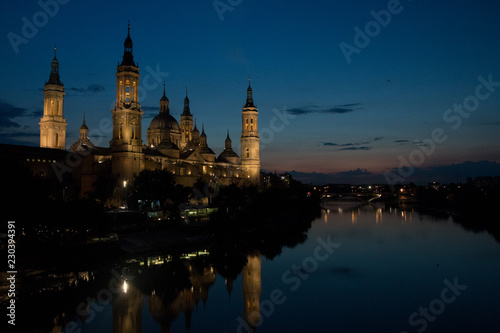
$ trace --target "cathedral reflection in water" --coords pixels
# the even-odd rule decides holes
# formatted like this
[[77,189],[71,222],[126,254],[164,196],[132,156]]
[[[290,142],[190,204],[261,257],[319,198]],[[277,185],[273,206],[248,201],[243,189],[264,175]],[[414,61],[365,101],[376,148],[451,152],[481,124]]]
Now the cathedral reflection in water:
[[[152,317],[160,324],[161,332],[170,332],[171,325],[182,312],[184,316],[186,330],[190,331],[192,314],[199,303],[206,304],[210,287],[215,283],[217,274],[213,263],[208,260],[206,252],[198,252],[181,256],[182,259],[176,259],[169,256],[149,258],[140,263],[142,273],[134,280],[124,284],[122,293],[116,296],[112,302],[113,328],[113,333],[136,333],[143,332],[143,308],[144,296],[147,295],[147,306]],[[242,276],[243,313],[249,332],[259,325],[261,319],[260,308],[261,280],[261,254],[257,252],[246,256],[246,262],[240,271]],[[227,291],[230,296],[233,287],[234,273],[230,274],[230,269],[225,271],[218,272],[225,280]],[[228,268],[227,263],[223,267]]]

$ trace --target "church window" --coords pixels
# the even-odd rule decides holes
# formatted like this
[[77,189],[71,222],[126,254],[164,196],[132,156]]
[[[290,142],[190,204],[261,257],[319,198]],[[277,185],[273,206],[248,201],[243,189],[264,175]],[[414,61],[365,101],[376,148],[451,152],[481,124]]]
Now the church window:
[[246,148],[246,157],[249,158],[250,157],[249,148]]
[[132,139],[135,139],[136,137],[135,129],[135,125],[133,123],[132,126],[132,136],[131,134]]
[[59,146],[59,136],[56,132],[55,137],[55,146]]
[[51,106],[50,104],[50,115],[54,115],[54,101],[52,98],[50,101]]
[[122,138],[123,128],[123,124],[121,124],[119,125],[119,129],[118,138],[120,139]]

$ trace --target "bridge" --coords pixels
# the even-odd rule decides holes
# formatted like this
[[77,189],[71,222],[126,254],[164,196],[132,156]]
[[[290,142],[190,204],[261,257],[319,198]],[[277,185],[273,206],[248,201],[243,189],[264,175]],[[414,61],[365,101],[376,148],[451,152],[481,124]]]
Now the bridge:
[[395,193],[389,192],[378,193],[370,192],[364,192],[362,193],[326,193],[321,196],[321,200],[336,201],[358,201],[361,203],[369,203],[376,200],[383,202],[391,201],[404,202],[411,202],[416,200],[413,196],[406,194]]

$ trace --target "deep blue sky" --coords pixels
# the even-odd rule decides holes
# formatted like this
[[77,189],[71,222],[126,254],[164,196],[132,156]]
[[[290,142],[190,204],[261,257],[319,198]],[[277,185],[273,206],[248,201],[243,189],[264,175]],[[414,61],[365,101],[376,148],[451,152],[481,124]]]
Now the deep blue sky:
[[[3,4],[0,16],[0,58],[3,62],[0,84],[0,142],[38,146],[39,121],[43,101],[42,86],[49,76],[54,44],[56,44],[61,76],[66,89],[64,116],[68,121],[67,148],[76,140],[84,111],[90,130],[104,129],[105,138],[91,138],[98,145],[108,146],[110,137],[106,127],[115,98],[115,74],[117,62],[121,60],[129,18],[135,59],[139,63],[142,80],[148,75],[148,68],[170,73],[164,77],[173,115],[178,119],[187,85],[191,102],[191,110],[200,125],[204,122],[209,145],[218,153],[223,149],[226,129],[230,130],[234,147],[238,147],[241,124],[241,108],[245,101],[248,76],[251,75],[255,102],[259,109],[259,125],[264,148],[261,153],[262,167],[267,170],[336,173],[359,169],[376,174],[398,167],[400,155],[407,158],[419,145],[414,141],[428,139],[435,128],[442,128],[448,137],[420,166],[427,167],[485,160],[500,162],[500,86],[456,129],[451,128],[456,123],[442,121],[446,110],[474,95],[479,75],[500,83],[500,2],[487,0],[454,1],[402,0],[400,14],[392,15],[391,21],[347,62],[339,46],[343,42],[354,45],[355,26],[364,30],[367,23],[374,20],[370,12],[387,9],[389,1],[277,1],[269,2],[243,1],[220,18],[211,1],[91,1],[71,0],[58,7],[58,12],[16,51],[7,37],[12,32],[22,37],[23,16],[32,22],[42,9],[36,1],[11,1]],[[156,87],[143,92],[143,142],[151,118],[157,113],[163,84],[151,77],[148,82]],[[281,131],[281,121],[272,124],[273,109],[295,115]]]

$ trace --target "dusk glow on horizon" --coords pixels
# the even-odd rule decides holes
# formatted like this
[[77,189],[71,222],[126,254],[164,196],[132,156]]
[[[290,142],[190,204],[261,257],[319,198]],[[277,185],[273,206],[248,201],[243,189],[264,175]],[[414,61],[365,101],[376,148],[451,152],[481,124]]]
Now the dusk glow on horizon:
[[[142,139],[146,144],[146,131],[152,118],[158,114],[164,84],[172,115],[179,121],[187,89],[191,111],[200,129],[203,122],[209,147],[218,155],[223,149],[228,129],[235,149],[240,155],[241,114],[250,75],[254,101],[259,111],[260,157],[262,169],[267,171],[332,174],[349,182],[385,181],[383,174],[390,171],[406,180],[414,180],[396,169],[402,166],[446,172],[445,167],[466,162],[495,162],[457,175],[461,178],[499,171],[500,154],[500,3],[492,1],[387,1],[282,1],[268,3],[213,1],[191,3],[183,1],[153,1],[143,4],[120,2],[52,0],[43,2],[23,1],[5,3],[0,27],[2,38],[0,54],[4,64],[0,86],[0,143],[39,146],[39,123],[43,108],[43,85],[48,80],[56,43],[61,79],[65,87],[64,116],[67,122],[66,149],[77,139],[84,115],[92,143],[108,148],[111,137],[111,113],[116,97],[116,66],[121,60],[129,19],[134,58],[140,69],[139,101],[143,111]],[[449,176],[454,180],[459,170]]]

